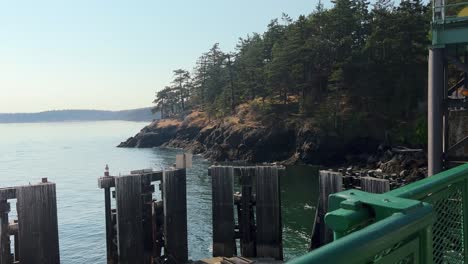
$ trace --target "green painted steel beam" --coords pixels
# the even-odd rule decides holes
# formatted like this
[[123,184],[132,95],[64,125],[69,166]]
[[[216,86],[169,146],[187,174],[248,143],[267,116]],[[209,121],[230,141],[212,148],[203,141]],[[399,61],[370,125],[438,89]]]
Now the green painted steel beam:
[[464,44],[468,43],[468,17],[462,17],[464,18],[448,19],[443,22],[438,23],[433,21],[432,28],[432,46],[442,47],[446,45],[459,44]]
[[441,29],[433,29],[432,36],[433,36],[432,45],[435,46],[447,45],[456,44],[461,44],[468,43],[468,24],[467,27],[459,28],[454,28],[439,30]]
[[[337,239],[360,227],[364,227],[370,223],[381,220],[390,214],[399,211],[394,206],[398,204],[394,202],[381,204],[378,200],[382,201],[386,197],[391,201],[395,201],[399,198],[404,198],[408,199],[421,200],[425,199],[434,194],[445,191],[454,184],[462,184],[468,176],[468,163],[452,169],[399,188],[376,197],[376,194],[372,194],[354,190],[350,190],[330,195],[329,201],[329,212],[325,219],[326,223],[335,233],[335,238]],[[360,200],[362,198],[372,201],[375,196],[375,207],[365,206],[366,211],[360,210],[348,210],[344,211],[342,205],[343,201],[350,199],[357,194]],[[362,215],[368,215],[372,216],[364,220]],[[405,208],[400,205],[400,209]],[[343,209],[337,212],[335,210]]]
[[329,200],[329,212],[325,217],[325,222],[328,227],[334,231],[335,240],[351,232],[366,226],[370,223],[379,221],[386,218],[391,215],[398,212],[409,212],[413,209],[421,206],[422,202],[415,200],[406,199],[384,194],[377,194],[369,193],[357,190],[349,190],[330,195]]
[[349,210],[340,208],[336,210],[332,211],[326,215],[326,220],[327,226],[329,226],[334,232],[338,232],[342,233],[348,230],[356,228],[360,226],[368,224],[372,218],[372,213],[366,208],[362,208],[359,210]]

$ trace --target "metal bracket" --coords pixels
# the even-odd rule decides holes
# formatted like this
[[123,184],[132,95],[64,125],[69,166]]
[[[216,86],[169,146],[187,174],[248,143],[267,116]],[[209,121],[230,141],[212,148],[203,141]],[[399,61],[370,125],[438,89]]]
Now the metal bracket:
[[401,213],[406,214],[417,208],[422,207],[424,204],[420,201],[401,198],[385,194],[374,194],[356,190],[348,190],[343,192],[330,195],[329,200],[329,213],[326,214],[325,219],[326,224],[337,234],[345,234],[355,230],[372,222],[379,221],[395,213]]

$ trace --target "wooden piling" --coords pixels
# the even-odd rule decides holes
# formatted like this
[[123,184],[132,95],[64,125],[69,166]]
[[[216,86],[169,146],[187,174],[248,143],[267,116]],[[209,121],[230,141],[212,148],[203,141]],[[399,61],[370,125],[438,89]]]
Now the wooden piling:
[[163,203],[162,201],[158,201],[153,203],[152,210],[152,225],[153,249],[153,256],[158,257],[162,255],[162,249],[164,246],[164,242],[163,238],[164,232],[164,220]]
[[244,257],[256,257],[255,230],[255,221],[253,211],[253,196],[252,192],[253,184],[253,180],[255,173],[255,168],[251,167],[240,167],[239,169],[235,169],[236,175],[238,175],[241,188],[240,215],[238,215],[239,227],[241,235],[240,244],[241,255]]
[[16,188],[18,223],[19,257],[19,262],[26,264],[32,263],[39,264],[60,264],[58,230],[57,216],[56,195],[56,187],[54,183],[42,183],[37,185],[23,186]]
[[147,260],[151,260],[153,253],[154,244],[153,235],[153,229],[152,231],[153,225],[152,215],[153,207],[153,199],[154,185],[151,184],[151,181],[144,181],[144,178],[142,178],[142,193],[141,197],[142,201],[142,213],[143,237],[144,259]]
[[9,231],[9,225],[8,214],[10,211],[10,204],[6,201],[8,200],[0,200],[0,263],[10,264],[12,263],[11,258],[10,236]]
[[319,247],[332,241],[333,239],[333,233],[325,224],[324,219],[325,215],[328,211],[328,199],[329,195],[334,193],[341,192],[343,188],[343,178],[342,173],[330,171],[325,171],[323,170],[319,172],[319,192],[320,192],[315,227],[313,228],[314,232],[312,235],[310,247],[311,250]]
[[[15,226],[16,229],[13,236],[13,243],[15,252],[13,260],[14,262],[12,263],[15,263],[15,261],[19,261],[19,248],[18,231],[18,220],[13,220],[13,226]],[[12,225],[10,225],[10,229],[12,227]],[[10,233],[12,233],[11,230],[10,231]]]
[[379,194],[384,193],[390,191],[390,185],[389,180],[376,178],[372,177],[361,177],[361,190],[372,193],[376,193]]
[[108,262],[113,260],[114,258],[112,252],[113,252],[112,247],[112,232],[113,226],[112,228],[111,211],[111,198],[110,189],[111,188],[108,187],[104,188],[105,211],[105,218],[106,234],[106,238],[107,258]]
[[[107,229],[108,245],[108,263],[151,263],[160,261],[167,257],[171,263],[186,263],[188,259],[187,220],[186,189],[186,169],[171,169],[166,172],[149,170],[132,170],[131,175],[118,177],[107,175],[98,179],[98,186],[105,190],[106,208],[106,217],[110,216],[111,229]],[[155,191],[154,181],[159,181],[162,200],[157,202],[152,198]],[[110,199],[107,194],[111,187],[116,187],[113,196],[116,201],[116,209],[110,209]],[[106,223],[110,222],[106,218]]]
[[164,214],[164,228],[165,246],[164,248],[165,254],[170,256],[177,263],[186,263],[188,259],[187,222],[186,184],[186,169],[179,169],[177,170],[172,170],[164,171],[163,176],[163,192]]
[[141,177],[138,175],[115,177],[116,206],[117,210],[117,230],[118,254],[119,264],[147,263],[144,258],[143,253],[142,206],[141,193],[142,195],[141,182]]
[[283,260],[282,235],[281,208],[279,167],[256,167],[256,209],[257,231],[256,235],[257,257],[271,257],[277,260]]
[[210,168],[210,173],[212,181],[212,196],[213,230],[213,256],[217,257],[221,256],[228,257],[236,256],[236,252],[234,214],[233,187],[233,167],[226,167],[214,166]]

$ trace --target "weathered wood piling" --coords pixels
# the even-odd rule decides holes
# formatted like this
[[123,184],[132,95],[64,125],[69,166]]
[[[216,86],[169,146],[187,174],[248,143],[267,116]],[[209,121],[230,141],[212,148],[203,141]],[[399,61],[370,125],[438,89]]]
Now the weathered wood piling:
[[271,257],[278,260],[282,260],[283,258],[281,209],[280,188],[280,173],[277,167],[256,167],[255,173],[256,181],[256,231],[257,257]]
[[[173,263],[186,263],[188,259],[186,189],[186,169],[170,169],[163,171],[142,170],[134,171],[129,175],[115,177],[110,175],[106,172],[104,177],[98,178],[98,187],[104,189],[107,249],[108,263],[117,263],[121,264],[130,263],[154,263],[168,258]],[[162,201],[153,200],[154,187],[154,183],[159,183]],[[111,209],[111,191],[115,200],[115,209]]]
[[209,169],[212,181],[212,207],[213,229],[213,256],[220,256],[231,257],[236,255],[235,230],[234,215],[234,199],[233,195],[234,177],[234,169],[231,167],[213,167]]
[[[5,264],[11,264],[15,263],[24,264],[56,264],[60,263],[57,213],[56,196],[56,188],[55,183],[49,183],[45,177],[42,182],[38,184],[5,188],[0,189],[0,263]],[[18,221],[9,222],[10,203],[7,201],[16,199],[17,213]],[[14,252],[11,252],[11,245],[10,236],[14,236]]]
[[390,183],[388,180],[371,177],[361,177],[361,190],[366,192],[373,193],[377,193],[379,194],[384,193],[390,191]]
[[164,232],[164,249],[173,259],[177,263],[183,263],[187,262],[188,258],[187,224],[187,214],[186,191],[186,173],[185,169],[181,169],[177,170],[163,171],[163,188]]
[[117,241],[118,257],[119,263],[149,263],[149,259],[145,259],[143,247],[143,231],[142,200],[142,188],[141,177],[138,175],[128,175],[130,176],[115,177],[115,188],[117,235]]
[[[213,226],[213,256],[231,257],[237,255],[236,239],[240,240],[240,252],[243,257],[258,257],[273,258],[279,260],[283,260],[282,233],[280,187],[280,176],[284,171],[284,167],[274,166],[239,167],[227,166],[212,166],[209,170],[212,180]],[[234,183],[237,178],[242,193],[234,194]],[[237,225],[235,216],[234,205],[237,209]]]
[[255,257],[257,254],[255,242],[255,217],[253,208],[255,203],[253,196],[253,179],[256,172],[252,169],[238,169],[239,182],[241,186],[241,190],[240,201],[236,200],[237,204],[238,212],[239,230],[241,234],[240,243],[241,247],[240,250],[242,256],[247,257]]
[[331,230],[327,227],[324,221],[325,215],[328,211],[328,201],[329,195],[335,193],[339,192],[343,190],[343,178],[342,174],[338,172],[327,171],[321,170],[323,171],[319,171],[319,196],[317,209],[315,223],[313,230],[310,247],[311,250],[319,247],[333,240],[333,234]]
[[0,200],[0,263],[11,263],[12,256],[10,250],[11,252],[9,225],[8,214],[10,211],[10,204],[6,200],[2,200],[1,202]]

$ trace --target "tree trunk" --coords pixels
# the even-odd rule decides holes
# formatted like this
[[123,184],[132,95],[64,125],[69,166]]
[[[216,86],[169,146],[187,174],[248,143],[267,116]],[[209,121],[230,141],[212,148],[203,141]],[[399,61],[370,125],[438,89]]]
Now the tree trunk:
[[233,114],[235,110],[235,106],[234,89],[234,85],[232,73],[232,68],[230,56],[229,55],[227,56],[228,58],[229,73],[230,79],[231,97],[231,110],[232,114]]

